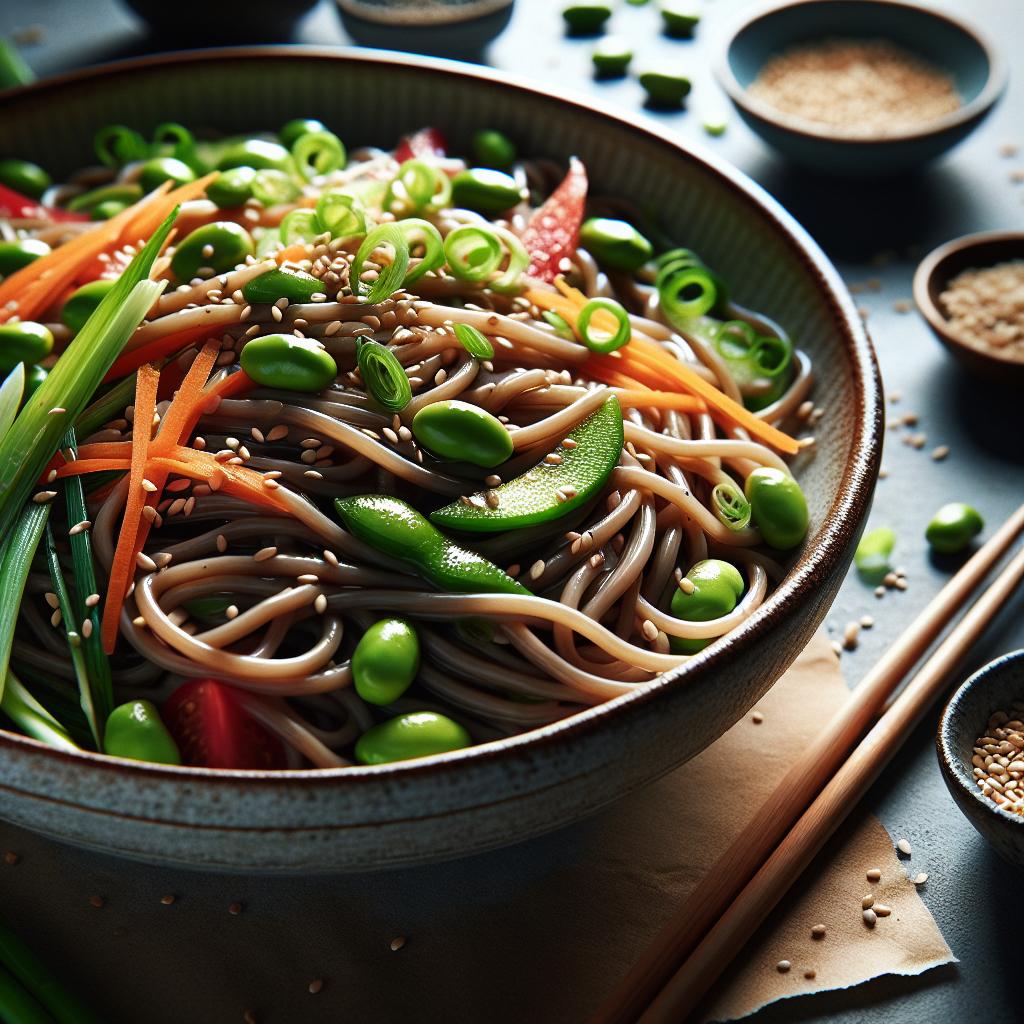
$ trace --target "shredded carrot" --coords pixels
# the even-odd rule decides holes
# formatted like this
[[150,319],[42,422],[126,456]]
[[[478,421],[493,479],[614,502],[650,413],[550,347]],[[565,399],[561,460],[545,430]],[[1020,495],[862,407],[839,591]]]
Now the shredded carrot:
[[[634,335],[628,343],[611,356],[592,355],[586,365],[588,371],[595,367],[610,371],[618,369],[646,383],[652,380],[671,381],[682,389],[703,399],[714,416],[746,429],[752,437],[787,454],[796,454],[801,448],[795,439],[761,419],[726,395],[687,366],[667,353],[653,341]],[[561,295],[537,289],[530,289],[525,296],[539,307],[556,310],[576,329],[576,316],[589,299],[581,292],[570,286],[560,277],[554,282]],[[598,310],[593,321],[600,329],[614,331],[617,327],[611,314]],[[615,367],[615,356],[622,367]]]
[[289,261],[294,262],[300,261],[309,258],[308,248],[305,244],[297,243],[280,250],[274,254],[274,258],[279,266]]
[[130,470],[131,464],[130,457],[123,458],[79,458],[56,469],[56,475],[58,479],[97,472]]
[[[213,172],[170,191],[157,190],[124,212],[132,214],[120,228],[119,240],[121,245],[134,244],[141,239],[148,239],[176,206],[201,196],[205,193],[206,187],[219,176],[219,172]],[[145,201],[156,196],[153,202]]]
[[112,653],[116,642],[121,609],[133,574],[135,555],[135,541],[142,518],[141,512],[146,496],[142,483],[146,473],[151,426],[154,417],[159,376],[159,370],[147,364],[138,371],[135,404],[135,414],[128,489],[123,521],[111,567],[109,583],[101,624],[101,636],[104,649],[108,654]]
[[178,445],[181,433],[194,409],[202,397],[211,371],[219,354],[220,348],[217,343],[208,342],[197,355],[163,418],[160,431],[154,443],[154,453],[164,454],[169,447]]
[[627,407],[640,408],[660,408],[692,413],[706,412],[706,405],[700,398],[687,394],[653,390],[636,390],[623,388],[618,391],[617,396],[621,404]]

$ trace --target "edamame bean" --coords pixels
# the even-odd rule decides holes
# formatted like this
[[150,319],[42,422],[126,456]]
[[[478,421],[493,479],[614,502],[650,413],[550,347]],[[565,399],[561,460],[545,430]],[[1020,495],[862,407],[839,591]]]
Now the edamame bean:
[[279,143],[255,138],[238,141],[228,146],[221,154],[216,169],[225,170],[244,166],[256,169],[275,169],[289,172],[295,170],[289,150]]
[[471,168],[456,175],[452,180],[452,202],[454,206],[468,208],[484,214],[493,215],[499,214],[520,202],[522,196],[520,188],[511,176],[501,171],[487,168]]
[[[732,564],[719,559],[708,559],[696,563],[685,576],[693,585],[693,590],[689,593],[677,588],[672,597],[671,612],[675,617],[687,621],[702,622],[719,618],[733,611],[745,587],[742,575]],[[670,648],[676,653],[695,654],[712,642],[710,638],[694,639],[669,636]]]
[[595,217],[584,222],[580,230],[580,243],[601,265],[616,269],[634,271],[653,257],[653,246],[635,227],[625,221],[611,218]]
[[798,483],[789,475],[778,469],[762,466],[746,477],[745,494],[751,505],[752,518],[766,543],[775,549],[786,550],[799,545],[806,535],[809,521],[806,500]]
[[414,680],[420,664],[420,644],[415,628],[406,620],[399,618],[387,618],[374,623],[361,637],[351,657],[351,669],[356,691],[368,703],[382,706],[391,704],[405,693]]
[[364,764],[373,765],[423,757],[464,748],[471,744],[471,738],[465,728],[446,716],[430,712],[415,712],[402,715],[374,726],[360,737],[355,746],[355,759]]
[[319,342],[291,335],[274,334],[252,339],[243,347],[240,360],[242,368],[255,382],[264,386],[292,391],[319,393],[331,384],[337,376],[337,365],[331,356]]
[[66,301],[61,312],[61,319],[74,333],[78,333],[103,299],[116,284],[114,280],[100,279],[86,284],[77,289]]
[[412,430],[418,441],[434,454],[445,459],[466,461],[482,467],[493,468],[509,458],[513,450],[512,437],[501,422],[490,413],[474,405],[456,400],[434,402],[420,409],[412,419]]
[[94,221],[99,221],[108,220],[125,210],[131,204],[122,200],[110,199],[97,204],[90,210],[90,219]]
[[26,372],[24,388],[24,396],[26,400],[44,383],[48,375],[48,371],[38,364],[33,364],[26,367]]
[[939,553],[946,554],[958,553],[967,547],[971,540],[981,532],[984,527],[983,519],[976,509],[964,503],[955,502],[944,505],[937,511],[927,526],[925,536],[932,549]]
[[295,142],[303,135],[313,133],[328,132],[326,127],[320,120],[309,118],[297,118],[289,121],[279,130],[278,137],[281,144],[290,151]]
[[195,180],[195,174],[189,166],[179,159],[172,157],[158,157],[147,161],[140,170],[138,180],[144,191],[149,192],[157,188],[166,181],[170,181],[176,187]]
[[242,289],[244,299],[249,303],[274,303],[283,297],[288,299],[290,303],[307,303],[312,301],[312,296],[324,290],[323,282],[309,274],[299,271],[280,269],[272,269],[249,281]]
[[45,325],[29,321],[17,321],[0,325],[0,370],[6,372],[12,370],[19,362],[34,364],[46,357],[52,350],[54,341],[52,333]]
[[0,275],[6,276],[11,274],[51,251],[51,247],[46,243],[36,239],[20,239],[14,241],[0,242]]
[[209,268],[215,274],[225,272],[244,262],[245,257],[254,253],[254,244],[248,232],[238,224],[230,221],[221,221],[201,226],[185,237],[177,247],[171,260],[171,270],[179,281],[186,282],[194,278],[200,268]]
[[859,575],[869,583],[880,583],[890,569],[890,558],[896,542],[896,533],[888,527],[879,527],[864,534],[855,550],[854,561]]
[[482,166],[504,170],[513,164],[517,156],[517,150],[515,144],[506,136],[497,130],[489,129],[479,131],[474,134],[472,140],[472,148],[477,163]]
[[608,78],[621,76],[625,74],[633,56],[633,50],[625,39],[615,36],[607,36],[596,44],[591,55],[592,63],[598,76]]
[[74,212],[92,212],[98,206],[104,203],[112,201],[123,203],[133,203],[142,197],[143,191],[140,184],[133,182],[101,186],[76,196],[67,203],[67,210]]
[[675,72],[672,67],[650,69],[640,74],[639,79],[640,84],[647,94],[651,104],[658,106],[679,106],[691,90],[690,79]]
[[662,0],[661,7],[661,14],[665,33],[670,36],[678,38],[691,37],[701,17],[693,4],[684,0]]
[[0,159],[0,183],[30,198],[38,199],[52,184],[52,180],[47,172],[39,166],[31,162],[15,158]]
[[611,7],[608,3],[594,2],[571,3],[563,9],[562,14],[570,34],[579,35],[595,34],[601,31],[604,25],[611,16]]
[[117,707],[108,716],[104,736],[104,752],[111,755],[134,760],[173,765],[181,765],[181,758],[177,746],[162,721],[156,708],[149,700],[130,701]]
[[207,198],[221,209],[228,209],[242,206],[252,195],[252,185],[257,172],[253,167],[241,166],[222,172],[206,189]]

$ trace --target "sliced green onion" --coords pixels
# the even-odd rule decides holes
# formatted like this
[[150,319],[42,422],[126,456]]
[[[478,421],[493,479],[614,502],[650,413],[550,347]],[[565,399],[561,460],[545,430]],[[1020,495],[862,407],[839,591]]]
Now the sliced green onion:
[[714,308],[719,298],[718,286],[710,271],[703,266],[693,266],[669,272],[658,285],[659,299],[659,306],[665,316],[672,322],[689,320],[706,314]]
[[757,334],[751,324],[741,320],[733,320],[721,324],[717,329],[714,336],[714,346],[722,357],[728,360],[743,360],[748,358],[757,340]]
[[440,169],[421,160],[413,159],[403,163],[388,188],[383,201],[383,208],[397,216],[403,216],[416,211],[441,209],[450,203],[452,191],[451,180]]
[[61,750],[76,751],[80,749],[71,738],[68,732],[55,717],[46,710],[32,695],[12,671],[8,671],[0,700],[0,708],[26,735]]
[[559,337],[567,340],[574,341],[576,337],[574,332],[571,326],[566,319],[556,312],[549,310],[543,310],[542,315],[543,319],[554,328]]
[[[606,354],[613,352],[624,346],[631,339],[631,326],[627,312],[621,304],[609,298],[599,297],[590,300],[580,311],[577,321],[577,329],[581,338],[588,348],[597,353]],[[605,332],[591,332],[590,321],[599,310],[606,311],[615,317],[618,325],[617,330],[612,335]]]
[[530,261],[530,256],[519,237],[509,230],[498,225],[492,225],[491,229],[505,244],[509,254],[508,264],[504,272],[497,278],[490,283],[490,288],[495,291],[504,292],[518,290],[521,286],[521,276],[528,266]]
[[5,435],[15,419],[24,393],[25,375],[25,364],[19,362],[10,372],[0,387],[0,440]]
[[365,212],[362,205],[355,196],[342,192],[326,192],[320,196],[316,206],[316,214],[324,231],[329,231],[334,238],[343,238],[365,234],[367,229]]
[[307,208],[299,208],[291,211],[283,218],[279,226],[279,234],[282,241],[286,246],[298,243],[312,243],[315,238],[325,232],[315,211]]
[[742,491],[736,484],[723,482],[716,485],[711,492],[711,498],[712,510],[719,521],[731,530],[738,531],[746,528],[751,520],[751,506]]
[[455,323],[453,329],[457,338],[470,355],[478,359],[491,359],[494,355],[494,349],[490,340],[473,325],[462,323]]
[[198,157],[195,137],[190,130],[183,125],[173,122],[167,122],[161,124],[154,129],[153,138],[153,148],[158,149],[162,146],[170,144],[171,148],[171,155],[181,160],[195,171],[206,171],[206,165]]
[[124,378],[98,398],[84,410],[75,422],[75,430],[80,436],[87,437],[98,430],[106,423],[121,416],[125,408],[131,404],[136,390],[136,373]]
[[696,253],[686,248],[675,248],[660,254],[655,260],[659,278],[675,270],[704,265]]
[[357,355],[358,367],[367,391],[380,405],[394,413],[401,412],[412,398],[411,386],[404,368],[392,351],[386,346],[372,340],[362,342],[359,346]]
[[503,253],[501,242],[495,233],[488,228],[475,225],[463,225],[452,230],[444,240],[445,257],[451,273],[459,279],[474,283],[486,282],[498,268],[502,260]]
[[300,172],[307,180],[343,168],[346,162],[346,150],[340,139],[330,131],[309,132],[300,136],[291,147],[291,153]]
[[252,181],[251,189],[253,197],[265,206],[270,207],[284,203],[291,202],[299,196],[300,189],[291,176],[285,172],[274,168],[264,168],[257,171]]
[[101,128],[94,137],[94,149],[101,162],[107,166],[117,168],[130,162],[143,159],[149,155],[149,145],[140,133],[123,125],[112,124]]
[[33,559],[49,518],[50,504],[29,503],[22,509],[10,532],[4,531],[5,542],[0,560],[0,591],[5,597],[0,603],[0,681],[7,675],[15,628],[24,590]]
[[409,269],[402,282],[403,288],[408,286],[428,273],[441,267],[445,261],[444,243],[437,228],[428,221],[416,218],[407,218],[396,222],[394,226],[398,228],[406,242],[411,258],[414,246],[423,245],[423,251],[416,266]]
[[758,337],[748,357],[758,371],[766,377],[775,378],[786,372],[790,365],[793,353],[792,344],[785,338],[768,335]]
[[32,83],[36,78],[35,74],[15,47],[5,39],[0,36],[0,88],[4,89]]
[[282,248],[284,244],[277,228],[264,228],[256,240],[256,249],[255,254],[258,259],[262,259],[274,253]]
[[[370,232],[362,242],[350,267],[350,283],[353,294],[371,304],[377,303],[388,297],[401,288],[409,265],[409,248],[402,230],[395,224],[382,224]],[[361,281],[364,263],[379,248],[390,248],[392,252],[392,262],[381,267],[377,278],[371,285]]]

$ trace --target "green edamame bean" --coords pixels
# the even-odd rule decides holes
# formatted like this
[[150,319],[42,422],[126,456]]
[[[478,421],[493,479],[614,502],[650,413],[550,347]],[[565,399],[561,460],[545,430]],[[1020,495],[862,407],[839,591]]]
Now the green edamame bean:
[[[742,575],[732,564],[719,559],[707,559],[695,564],[685,576],[694,585],[691,594],[677,588],[672,597],[671,612],[676,618],[696,622],[708,621],[719,618],[733,611],[745,587]],[[712,642],[710,638],[694,639],[670,636],[670,648],[676,653],[695,654]]]
[[374,726],[360,737],[355,746],[355,758],[363,764],[373,765],[423,757],[464,748],[471,744],[471,738],[465,728],[446,716],[430,712],[416,712],[402,715]]
[[501,169],[505,169],[513,164],[517,156],[517,150],[515,145],[509,138],[499,131],[491,129],[477,131],[472,138],[472,149],[477,162],[480,166]]
[[113,710],[107,720],[104,736],[104,752],[111,755],[134,760],[173,765],[181,765],[181,758],[177,745],[163,723],[155,706],[150,701],[140,700],[122,704]]
[[673,68],[667,67],[663,69],[658,68],[649,70],[640,74],[639,79],[640,84],[647,94],[650,102],[657,106],[679,106],[691,89],[690,79],[675,72]]
[[930,546],[938,553],[949,554],[957,553],[966,548],[972,539],[982,531],[984,524],[982,517],[973,507],[961,502],[945,504],[935,514],[927,526],[925,536]]
[[319,393],[329,386],[337,377],[337,365],[331,356],[319,342],[290,335],[274,334],[256,338],[248,342],[242,350],[240,361],[243,370],[257,383],[267,387],[310,393]]
[[34,364],[46,357],[52,350],[54,341],[52,333],[45,325],[29,321],[0,324],[0,370],[6,372],[12,370],[19,362]]
[[33,364],[26,367],[26,372],[24,388],[24,397],[26,401],[42,384],[46,379],[48,374],[47,370],[37,364]]
[[110,199],[99,203],[90,210],[90,219],[96,221],[108,220],[125,210],[131,204],[117,199]]
[[691,37],[701,17],[693,4],[684,0],[662,0],[661,7],[661,14],[665,33],[670,36],[678,38]]
[[51,251],[51,247],[46,243],[36,239],[20,239],[14,241],[0,242],[0,275],[6,276],[11,274]]
[[435,402],[419,410],[413,418],[412,430],[418,441],[440,458],[467,461],[482,467],[492,468],[505,461],[513,452],[512,436],[498,419],[479,407],[457,400]]
[[329,131],[320,120],[309,118],[297,118],[289,121],[278,131],[278,138],[282,145],[289,150],[302,135]]
[[752,518],[766,543],[776,549],[787,550],[801,543],[807,532],[809,519],[806,501],[800,486],[791,476],[775,468],[761,467],[751,473],[746,479],[745,494],[751,505]]
[[584,222],[580,230],[580,244],[592,254],[599,263],[610,268],[634,271],[653,257],[653,248],[650,242],[632,225],[625,221],[611,218],[595,217]]
[[0,183],[30,198],[38,199],[52,184],[52,180],[47,172],[39,166],[31,162],[15,158],[0,159]]
[[78,333],[103,299],[115,285],[116,281],[104,279],[89,282],[79,288],[67,299],[61,312],[61,319],[73,332]]
[[278,143],[261,139],[247,139],[238,141],[228,146],[221,154],[216,169],[225,170],[243,166],[257,169],[274,169],[290,172],[295,170],[289,149]]
[[172,182],[175,187],[195,180],[195,174],[189,166],[181,160],[173,157],[157,157],[146,162],[140,170],[138,180],[143,189],[147,193],[157,188],[166,181]]
[[186,236],[176,248],[171,260],[171,269],[178,280],[185,282],[195,277],[200,268],[210,268],[214,274],[225,272],[244,262],[245,257],[254,253],[254,243],[248,232],[238,224],[230,221],[221,221],[201,226]]
[[253,167],[241,166],[222,172],[206,189],[207,198],[222,210],[242,206],[252,195],[252,185],[257,172]]
[[272,269],[249,281],[242,289],[244,299],[250,304],[273,303],[283,297],[288,299],[290,303],[307,303],[312,301],[312,296],[324,290],[323,282],[309,274],[299,271],[280,269]]
[[499,214],[520,202],[522,195],[519,187],[511,176],[501,171],[488,168],[471,168],[456,175],[452,180],[452,202],[454,206],[468,208],[484,214],[493,215]]
[[361,637],[351,657],[351,669],[356,691],[368,703],[382,706],[391,704],[405,693],[414,680],[420,664],[420,644],[415,628],[406,620],[399,618],[388,618],[376,622]]
[[609,78],[625,75],[633,56],[633,49],[625,39],[615,36],[607,36],[599,41],[595,46],[592,52],[591,57],[596,74],[601,77]]
[[578,2],[570,4],[563,9],[562,14],[571,35],[584,35],[595,34],[601,31],[604,25],[611,16],[611,7],[608,3],[594,2]]
[[854,561],[859,575],[869,583],[879,583],[890,570],[890,558],[896,542],[896,533],[888,527],[880,527],[865,533],[862,537],[855,552]]
[[129,183],[118,183],[99,187],[76,196],[67,203],[67,210],[74,212],[92,212],[96,207],[108,202],[113,201],[127,204],[135,202],[143,196],[142,186],[137,183]]

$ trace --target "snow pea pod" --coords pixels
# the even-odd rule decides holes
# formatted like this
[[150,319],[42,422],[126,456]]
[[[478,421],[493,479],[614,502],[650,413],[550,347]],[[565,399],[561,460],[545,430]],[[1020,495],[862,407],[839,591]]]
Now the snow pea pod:
[[354,747],[357,760],[363,764],[372,765],[423,757],[468,747],[471,743],[471,738],[465,728],[444,715],[426,711],[405,714],[376,725],[361,736]]
[[562,517],[593,498],[605,483],[620,457],[624,437],[622,415],[617,399],[610,395],[599,408],[566,436],[548,457],[525,473],[489,491],[470,497],[470,504],[455,502],[432,513],[430,517],[433,522],[444,527],[473,532],[493,532],[527,527]]
[[291,172],[295,169],[290,151],[278,143],[262,139],[253,138],[240,140],[230,144],[220,154],[217,164],[218,170],[227,170],[239,167],[250,167],[257,170],[264,169],[273,169]]
[[441,590],[459,593],[499,593],[529,595],[530,591],[482,556],[453,542],[407,502],[389,496],[369,494],[335,500],[336,509],[345,527],[355,536],[375,549],[407,563]]
[[280,269],[272,269],[246,283],[242,290],[244,299],[249,303],[274,303],[283,297],[288,299],[290,303],[309,303],[313,296],[324,289],[323,282],[311,275],[300,271]]
[[145,699],[123,704],[115,708],[108,717],[104,734],[104,751],[108,754],[134,760],[165,764],[181,765],[181,758],[177,746],[163,723],[155,706]]
[[149,160],[140,169],[138,180],[145,192],[149,192],[158,187],[165,181],[170,181],[175,187],[189,183],[195,179],[195,174],[189,166],[183,161],[174,157],[157,157]]

